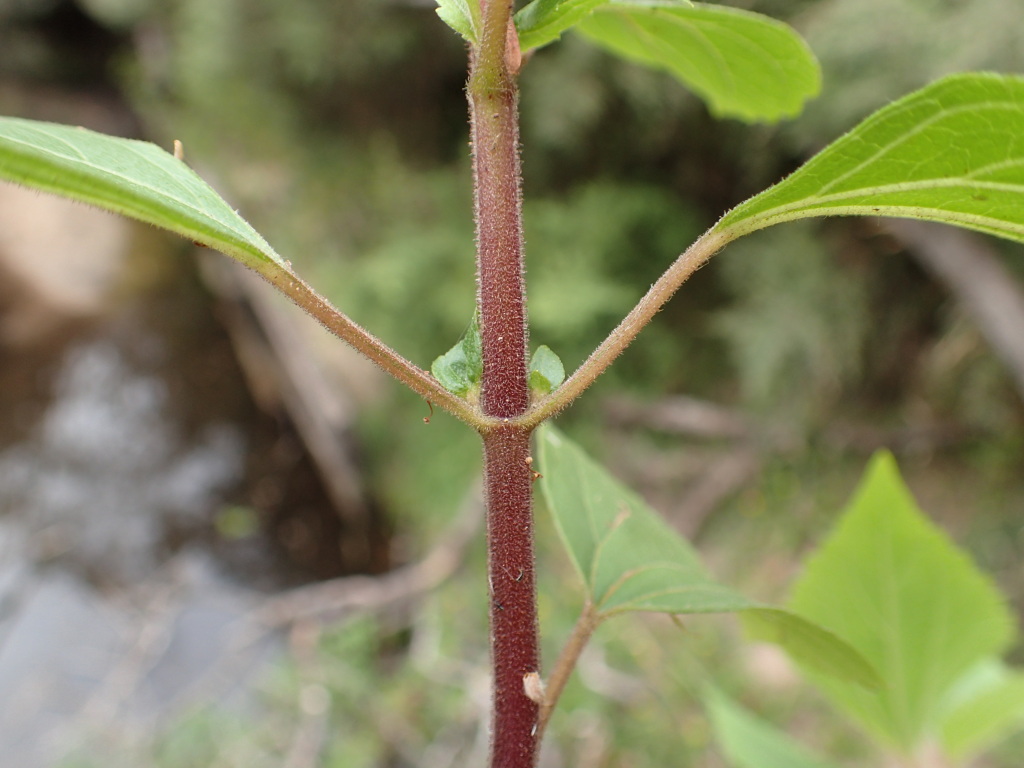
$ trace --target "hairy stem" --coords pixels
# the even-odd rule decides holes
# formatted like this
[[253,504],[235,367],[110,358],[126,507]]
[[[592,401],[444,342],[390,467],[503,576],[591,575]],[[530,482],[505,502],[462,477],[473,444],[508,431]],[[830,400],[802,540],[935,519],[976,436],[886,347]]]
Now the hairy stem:
[[478,430],[484,430],[496,424],[496,420],[486,418],[467,401],[449,392],[428,372],[413,364],[353,321],[305,282],[285,268],[261,264],[257,270],[259,274],[332,333],[338,336],[389,374],[431,403],[437,405]]
[[516,422],[523,427],[534,427],[565,408],[593,383],[629,345],[686,280],[712,256],[734,238],[735,234],[711,229],[680,255],[630,312],[574,373],[548,397],[536,404]]
[[480,429],[484,443],[484,480],[488,525],[488,558],[493,679],[492,768],[533,768],[536,760],[538,703],[525,694],[524,677],[539,673],[539,647],[534,570],[531,468],[529,458],[530,429],[508,423],[525,413],[530,401],[527,379],[527,336],[521,217],[521,180],[518,125],[518,45],[511,19],[511,0],[485,0],[482,4],[482,29],[478,45],[471,51],[471,69],[467,89],[470,111],[477,241],[478,290],[483,368],[480,405],[485,416],[501,424]]
[[539,650],[534,567],[531,471],[528,461],[530,432],[507,426],[484,435],[485,467],[485,498],[487,507],[488,567],[493,675],[492,747],[491,768],[532,768],[535,764],[538,740],[537,723],[539,704],[526,695],[523,681],[529,673],[539,673]]

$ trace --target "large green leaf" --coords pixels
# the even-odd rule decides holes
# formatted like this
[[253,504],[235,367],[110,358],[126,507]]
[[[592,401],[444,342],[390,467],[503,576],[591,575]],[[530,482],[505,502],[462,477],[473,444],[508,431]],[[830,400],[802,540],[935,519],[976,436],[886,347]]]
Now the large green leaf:
[[822,151],[787,178],[729,212],[716,224],[716,231],[730,231],[737,236],[781,222],[814,216],[845,215],[873,215],[915,218],[945,222],[1024,242],[1024,78],[989,74],[965,74],[946,77],[882,109]]
[[742,611],[748,630],[759,639],[778,644],[816,670],[866,687],[877,687],[881,682],[869,663],[840,638],[792,612],[764,606],[714,581],[705,571],[692,547],[635,493],[621,484],[570,440],[548,424],[539,429],[539,465],[542,473],[541,490],[570,558],[584,582],[588,598],[602,618],[626,611],[650,611],[676,614]]
[[862,483],[829,539],[809,561],[795,589],[790,608],[836,633],[860,652],[878,670],[887,686],[875,694],[831,678],[814,676],[831,699],[881,740],[909,753],[936,730],[943,710],[943,697],[970,666],[1005,649],[1013,635],[1011,617],[997,589],[945,535],[919,511],[890,454],[881,453],[873,459]]
[[956,684],[947,699],[948,707],[941,724],[942,745],[947,753],[962,761],[1009,734],[1024,728],[1024,674],[1017,670],[1011,670],[995,659],[987,659],[967,672]]
[[772,121],[795,115],[801,110],[805,101],[819,93],[821,77],[818,63],[803,39],[788,25],[765,16],[728,7],[657,0],[617,0],[598,6],[591,15],[579,20],[577,29],[592,41],[627,59],[668,71],[705,100],[715,115],[752,121],[763,120]]
[[734,768],[830,768],[830,764],[818,758],[784,732],[750,713],[719,690],[709,687],[705,693],[705,704],[709,712],[717,741],[722,751]]
[[546,425],[539,430],[539,454],[543,495],[572,561],[583,580],[590,600],[601,615],[631,610],[660,611],[672,613],[728,612],[752,607],[756,604],[730,589],[713,581],[703,568],[691,546],[636,494],[621,484],[555,428]]
[[0,116],[0,178],[40,190],[71,198],[166,229],[231,256],[259,271],[272,264],[276,272],[288,266],[260,235],[225,201],[183,162],[152,143],[113,137],[81,128]]
[[560,38],[562,33],[577,23],[596,7],[611,0],[534,0],[516,13],[515,20],[521,52],[541,47]]

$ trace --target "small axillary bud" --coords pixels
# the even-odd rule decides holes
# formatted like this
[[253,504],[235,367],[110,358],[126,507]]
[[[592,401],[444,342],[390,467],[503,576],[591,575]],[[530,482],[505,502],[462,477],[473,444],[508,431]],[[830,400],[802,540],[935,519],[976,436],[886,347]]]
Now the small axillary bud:
[[546,692],[544,682],[537,671],[532,671],[524,675],[523,680],[523,685],[524,693],[530,700],[539,705],[544,703]]
[[522,64],[522,56],[517,33],[513,19],[510,17],[508,21],[505,50],[505,63],[509,74],[514,77],[519,74]]

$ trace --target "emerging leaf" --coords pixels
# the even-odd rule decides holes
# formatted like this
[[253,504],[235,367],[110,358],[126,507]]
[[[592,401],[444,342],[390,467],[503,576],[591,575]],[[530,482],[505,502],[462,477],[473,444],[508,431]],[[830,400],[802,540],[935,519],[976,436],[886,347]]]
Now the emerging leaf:
[[784,732],[747,711],[719,690],[709,687],[705,693],[705,703],[709,712],[718,744],[734,768],[830,768],[831,764],[818,758]]
[[806,101],[819,93],[821,77],[818,62],[802,38],[790,26],[769,17],[728,7],[666,0],[615,0],[599,5],[592,14],[578,21],[578,30],[595,43],[626,59],[667,71],[705,100],[715,115],[751,121],[773,121],[798,114]]
[[475,21],[479,15],[479,0],[437,0],[438,6],[436,13],[444,22],[469,42],[473,43],[477,41],[476,26]]
[[181,161],[151,143],[108,136],[82,128],[0,116],[0,178],[86,203],[160,227],[227,254],[259,272],[289,270],[288,265],[244,219],[196,174]]
[[431,368],[432,374],[445,388],[455,394],[473,399],[481,384],[483,367],[481,339],[477,312],[475,313],[464,336],[447,352],[433,361]]
[[534,353],[530,361],[529,386],[534,392],[542,395],[550,393],[564,381],[565,375],[564,367],[559,357],[547,345],[540,345]]
[[880,452],[872,461],[861,485],[830,538],[808,562],[791,601],[792,609],[843,637],[878,669],[887,686],[877,694],[810,672],[834,702],[881,739],[909,753],[938,728],[944,696],[965,671],[980,660],[1001,652],[1012,638],[1012,621],[1002,598],[992,584],[917,507],[901,479],[892,455]]
[[1024,78],[991,74],[965,74],[946,77],[878,111],[821,152],[786,179],[728,212],[714,228],[738,236],[781,222],[815,216],[846,215],[878,215],[941,221],[1024,243],[1024,101]]

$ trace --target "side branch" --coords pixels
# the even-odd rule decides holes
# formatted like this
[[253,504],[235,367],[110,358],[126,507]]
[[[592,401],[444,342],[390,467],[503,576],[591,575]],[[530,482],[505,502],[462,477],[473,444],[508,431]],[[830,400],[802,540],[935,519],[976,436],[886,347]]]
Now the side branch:
[[737,236],[732,233],[712,228],[681,254],[654,284],[633,309],[570,377],[548,397],[536,403],[515,423],[522,427],[532,428],[564,409],[589,387],[633,341],[640,332],[672,297],[682,284],[712,256]]
[[477,429],[485,429],[492,423],[468,402],[445,389],[431,374],[410,362],[352,320],[300,278],[283,267],[260,265],[258,273],[328,330],[346,342],[400,382],[430,402]]

